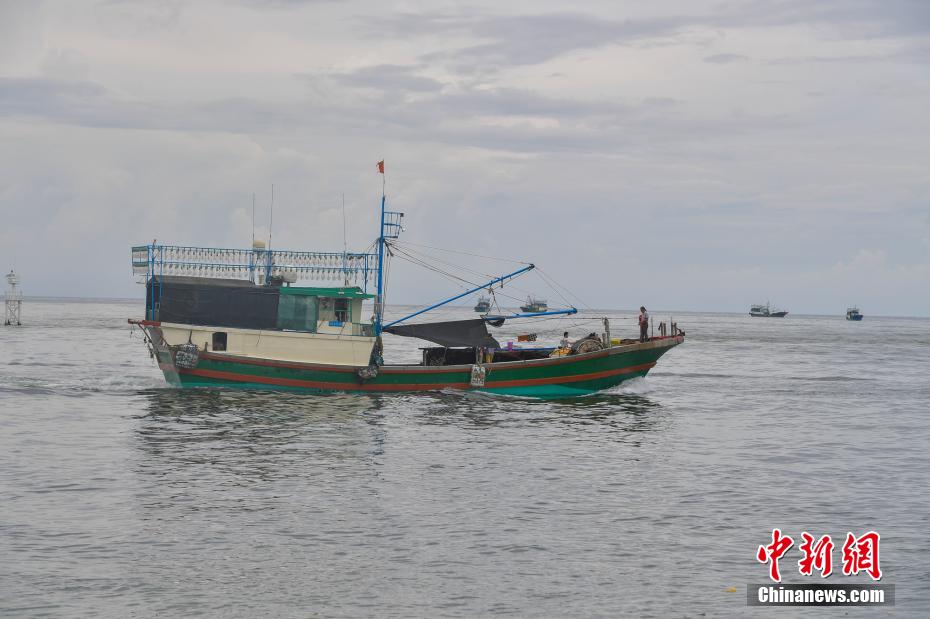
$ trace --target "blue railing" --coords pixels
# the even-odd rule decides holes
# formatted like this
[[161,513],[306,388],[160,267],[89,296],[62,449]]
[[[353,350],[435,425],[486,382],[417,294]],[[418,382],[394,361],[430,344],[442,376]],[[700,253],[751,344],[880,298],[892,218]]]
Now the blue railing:
[[384,238],[399,238],[400,234],[403,229],[402,224],[404,213],[400,212],[386,211],[384,213],[384,223],[383,230]]
[[132,247],[131,252],[133,273],[149,277],[168,275],[244,279],[258,283],[279,277],[285,281],[349,281],[366,287],[377,271],[378,254],[370,253],[328,252],[312,252],[281,250],[210,248],[152,244]]

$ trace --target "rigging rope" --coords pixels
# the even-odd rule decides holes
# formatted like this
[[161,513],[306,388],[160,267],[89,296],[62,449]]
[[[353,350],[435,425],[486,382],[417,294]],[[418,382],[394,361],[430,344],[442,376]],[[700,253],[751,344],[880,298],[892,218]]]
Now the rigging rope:
[[466,289],[470,287],[473,288],[480,285],[429,264],[419,258],[414,256],[395,246],[395,249],[399,258],[404,259],[410,262],[449,278],[455,280],[469,284],[467,288],[460,283],[457,283],[457,285]]
[[487,279],[494,279],[494,275],[489,274],[477,271],[473,269],[452,263],[447,262],[430,255],[413,250],[406,247],[403,250],[409,255],[416,256],[422,260],[433,260],[449,266],[456,267]]
[[[497,278],[495,275],[484,273],[459,265],[447,262],[430,255],[412,250],[409,248],[404,248],[408,256],[415,256],[421,260],[435,260],[449,266],[456,267],[489,280]],[[521,304],[523,300],[500,291],[500,295]],[[519,287],[515,285],[511,282],[506,283],[509,286],[527,294],[532,294],[531,292]],[[500,281],[497,285],[502,289],[505,285]],[[572,304],[562,297],[565,301],[567,305],[572,306]],[[476,287],[481,284],[472,283],[472,287]],[[493,292],[492,287],[488,289]],[[458,253],[467,253],[465,252],[455,252]],[[526,265],[531,263],[522,263]],[[559,290],[555,290],[557,294]]]
[[[449,279],[456,285],[464,290],[475,288],[485,288],[481,285],[428,263],[425,259],[419,256],[419,252],[406,248],[398,247],[396,243],[391,243],[390,247],[394,250],[389,254],[393,257],[397,257],[436,273]],[[503,296],[520,304],[522,300],[507,294],[499,290],[496,293],[492,285],[486,288],[493,298],[493,302],[499,312],[503,313],[498,301],[498,296]],[[494,277],[463,267],[458,267],[482,276],[492,278]],[[503,283],[498,281],[497,286],[503,287]],[[444,264],[455,266],[449,263],[439,260]],[[434,258],[429,255],[425,258]]]
[[[561,288],[571,296],[573,297],[585,308],[593,311],[593,308],[576,295],[569,290],[563,285],[558,283],[552,278],[543,273],[543,271],[537,267],[537,269],[542,277],[549,281],[550,285],[554,287],[557,286]],[[568,303],[571,305],[559,292],[556,287],[556,292]]]
[[391,263],[390,259],[392,255],[389,245],[385,242],[385,258],[384,281],[382,288],[381,303],[381,308],[382,318],[387,306],[387,295],[388,285],[390,278],[390,267]]
[[[389,257],[397,257],[433,272],[449,280],[464,291],[470,288],[484,288],[482,285],[434,264],[436,262],[483,278],[494,279],[495,276],[444,260],[410,247],[420,247],[449,253],[527,265],[532,263],[468,252],[403,241],[394,241],[386,245],[395,251],[389,253]],[[578,305],[590,311],[595,311],[592,307],[565,286],[561,284],[537,266],[536,270],[545,284],[569,307],[577,307],[568,297],[574,298]],[[504,282],[498,282],[496,292],[493,285],[486,288],[492,299],[492,305],[499,312],[503,313],[498,297],[503,297],[519,304],[524,300],[503,292]],[[507,287],[532,295],[532,293],[507,281]],[[602,320],[604,317],[590,318],[576,316],[575,321]],[[535,320],[566,320],[565,316],[543,318]],[[633,320],[629,317],[608,317],[615,320]],[[581,325],[573,322],[569,327],[576,327]]]
[[[451,253],[527,265],[532,263],[501,258],[458,250],[454,250],[405,241],[401,242],[396,241],[391,244],[411,262],[449,278],[470,284],[471,287],[478,287],[478,284],[428,264],[428,261],[434,261],[476,275],[489,279],[494,279],[494,275],[482,272],[460,265],[451,263],[426,253],[413,249],[409,246],[421,247]],[[543,272],[541,268],[535,267],[544,283],[569,307],[575,307],[575,303],[569,300],[562,292],[563,290],[576,299],[579,304],[588,309],[593,309],[576,295]],[[532,292],[516,285],[512,282],[507,282],[508,287],[532,296]],[[520,304],[524,300],[500,291],[500,296]],[[504,283],[498,283],[500,289],[504,287]],[[489,292],[493,292],[493,288],[488,288]]]
[[540,277],[548,284],[565,303],[566,305],[574,307],[574,304],[569,301],[549,279],[540,269],[539,273]]
[[407,241],[403,241],[403,245],[410,245],[452,253],[501,261],[505,262],[509,262],[517,264],[528,265],[532,263],[510,259],[484,255],[480,254],[445,248],[441,248],[422,244],[414,243]]
[[[398,252],[397,256],[410,262],[453,280],[458,280],[455,284],[464,290],[471,288],[483,287],[482,285],[458,276],[454,274],[429,264],[423,259],[408,252],[412,250],[407,249],[406,251],[392,244],[393,248]],[[522,303],[522,300],[502,292],[498,291],[499,295],[510,299],[518,303]],[[475,272],[483,277],[493,278],[493,276]],[[469,285],[467,287],[458,282],[463,282]],[[503,287],[500,282],[496,285]],[[493,293],[493,286],[489,288]],[[459,267],[468,270],[467,268]]]

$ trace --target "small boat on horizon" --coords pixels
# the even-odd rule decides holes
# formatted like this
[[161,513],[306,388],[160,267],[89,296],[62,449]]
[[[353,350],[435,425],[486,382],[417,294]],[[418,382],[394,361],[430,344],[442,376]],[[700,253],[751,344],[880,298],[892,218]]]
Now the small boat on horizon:
[[548,311],[547,300],[531,296],[528,296],[526,305],[521,306],[521,311],[528,313],[539,313]]
[[487,313],[491,307],[490,298],[482,294],[479,298],[475,306],[474,307],[474,311],[478,313]]
[[846,316],[846,320],[851,321],[860,321],[864,318],[858,307],[851,307],[847,309]]
[[773,307],[772,308],[768,302],[765,304],[756,304],[751,306],[750,311],[750,316],[755,317],[784,317],[789,313],[787,310],[783,310]]

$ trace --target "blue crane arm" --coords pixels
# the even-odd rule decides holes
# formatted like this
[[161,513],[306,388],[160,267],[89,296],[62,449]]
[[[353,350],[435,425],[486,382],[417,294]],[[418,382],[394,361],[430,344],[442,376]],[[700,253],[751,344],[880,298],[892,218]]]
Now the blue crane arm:
[[578,312],[579,311],[574,307],[567,309],[533,313],[525,313],[506,315],[492,315],[485,316],[485,320],[511,319],[516,318],[524,318],[566,314],[570,315]]
[[531,264],[527,266],[509,274],[498,277],[484,284],[457,295],[396,320],[384,326],[386,328],[397,324],[442,306],[478,291],[489,287],[497,283],[503,282],[535,268],[535,265]]

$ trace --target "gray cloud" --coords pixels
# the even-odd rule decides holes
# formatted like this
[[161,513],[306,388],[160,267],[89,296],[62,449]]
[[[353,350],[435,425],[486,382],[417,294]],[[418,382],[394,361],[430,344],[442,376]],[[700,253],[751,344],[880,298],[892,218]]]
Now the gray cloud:
[[805,65],[819,63],[834,64],[871,63],[882,63],[915,64],[922,65],[930,62],[930,45],[923,43],[912,44],[908,42],[903,44],[894,52],[865,54],[840,54],[831,56],[815,55],[788,56],[770,59],[767,63],[775,65]]
[[285,9],[293,10],[307,8],[305,7],[321,4],[327,4],[344,2],[346,0],[234,0],[238,3],[248,7],[260,9]]
[[401,90],[411,92],[434,92],[442,89],[443,84],[437,80],[417,74],[419,67],[415,67],[395,65],[376,65],[345,73],[339,73],[329,76],[335,81],[340,84],[353,87],[370,88],[383,91]]
[[34,116],[81,124],[83,119],[94,115],[94,108],[100,105],[107,105],[106,96],[108,91],[99,84],[80,81],[75,82],[41,78],[0,78],[0,114],[12,116]]
[[728,54],[725,53],[721,54],[717,54],[705,57],[704,62],[715,64],[726,64],[748,60],[748,57],[738,54]]
[[[273,102],[244,98],[229,98],[188,104],[133,100],[119,97],[99,84],[45,79],[0,79],[0,118],[42,118],[51,122],[90,127],[202,132],[287,134],[302,130],[335,135],[373,130],[395,139],[465,146],[509,152],[618,152],[657,148],[651,136],[662,125],[668,133],[665,146],[715,135],[725,128],[729,133],[756,132],[790,126],[786,119],[755,114],[715,121],[685,121],[671,113],[679,103],[669,98],[648,98],[638,101],[581,100],[549,97],[527,90],[511,88],[476,89],[470,88],[439,92],[435,88],[410,91],[407,81],[370,77],[383,69],[324,76],[338,85],[350,84],[348,92],[330,91],[323,101],[312,99],[288,102]],[[368,99],[354,94],[356,86],[377,91]],[[388,72],[409,77],[407,68],[393,67]],[[407,100],[409,93],[426,94],[426,98]]]
[[447,60],[462,66],[474,63],[505,65],[525,65],[538,64],[572,51],[597,48],[609,44],[635,41],[672,34],[692,20],[674,17],[643,20],[613,21],[579,13],[531,14],[508,16],[492,15],[463,10],[459,13],[411,13],[395,15],[386,19],[364,18],[373,32],[400,38],[420,35],[464,37],[476,39],[483,42],[451,50],[424,54],[423,61]]
[[[713,29],[804,25],[821,27],[836,32],[837,36],[858,38],[877,37],[920,36],[930,33],[930,4],[922,0],[825,0],[817,3],[804,0],[759,0],[755,2],[710,7],[704,13],[694,12],[698,7],[691,3],[685,4],[692,12],[671,16],[623,20],[608,19],[580,13],[564,13],[500,15],[469,8],[453,12],[402,13],[378,18],[364,17],[359,20],[368,25],[372,35],[403,39],[419,36],[459,37],[477,39],[480,43],[423,54],[424,62],[445,61],[463,73],[494,70],[500,65],[530,65],[542,63],[567,53],[613,45],[629,45],[666,38],[672,40],[690,29]],[[716,54],[708,57],[708,62],[730,62],[742,59],[739,54]]]
[[732,13],[726,12],[714,20],[718,25],[726,27],[802,25],[823,27],[834,30],[841,36],[857,38],[870,37],[894,37],[923,35],[930,32],[930,5],[922,0],[825,0],[817,2],[808,2],[804,0],[759,0],[738,5]]
[[102,27],[110,36],[131,37],[156,32],[163,32],[177,28],[186,4],[185,0],[160,0],[156,3],[145,0],[99,0],[93,6],[92,11]]

